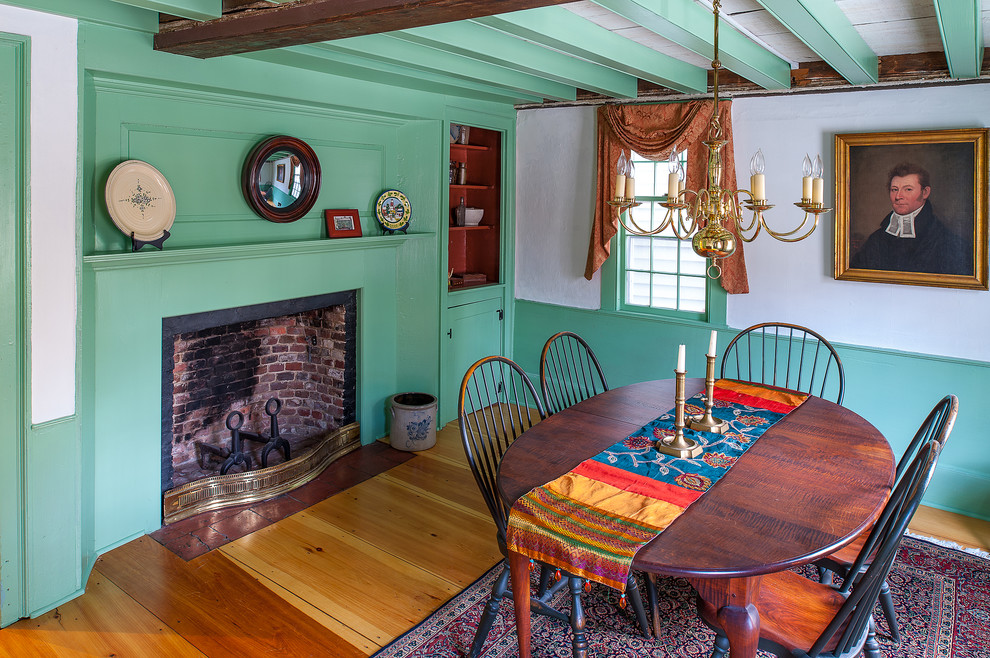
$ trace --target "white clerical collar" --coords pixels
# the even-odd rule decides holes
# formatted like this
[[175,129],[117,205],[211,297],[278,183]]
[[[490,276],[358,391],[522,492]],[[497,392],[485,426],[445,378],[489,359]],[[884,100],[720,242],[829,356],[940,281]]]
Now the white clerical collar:
[[906,215],[900,215],[893,211],[891,212],[890,219],[886,232],[892,236],[904,238],[916,238],[915,227],[915,219],[924,207],[923,205],[911,213]]

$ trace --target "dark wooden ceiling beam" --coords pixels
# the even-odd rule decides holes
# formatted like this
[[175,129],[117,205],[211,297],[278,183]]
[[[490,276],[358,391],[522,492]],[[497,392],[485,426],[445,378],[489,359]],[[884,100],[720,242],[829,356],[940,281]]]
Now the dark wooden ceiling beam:
[[241,10],[207,22],[177,21],[162,23],[161,30],[154,40],[156,50],[202,58],[208,58],[318,42],[462,20],[539,7],[562,4],[570,0],[404,0],[298,0],[294,3],[259,7],[246,6]]

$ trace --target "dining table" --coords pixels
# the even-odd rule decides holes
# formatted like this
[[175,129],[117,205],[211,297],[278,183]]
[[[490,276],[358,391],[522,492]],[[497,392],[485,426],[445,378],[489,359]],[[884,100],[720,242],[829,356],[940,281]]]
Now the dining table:
[[[732,658],[756,658],[762,613],[753,602],[763,576],[813,562],[847,545],[872,526],[880,514],[893,484],[895,461],[887,440],[875,427],[852,410],[813,395],[760,436],[720,480],[635,555],[632,570],[687,579],[704,603],[713,607],[728,638]],[[501,496],[509,505],[532,489],[557,478],[674,408],[675,380],[639,382],[596,395],[551,416],[521,434],[504,453],[496,482]],[[530,657],[530,597],[514,596],[520,658]],[[529,591],[529,557],[509,550],[512,591]],[[704,389],[705,379],[686,379],[685,387],[688,398]],[[785,615],[797,612],[776,610],[772,614]]]

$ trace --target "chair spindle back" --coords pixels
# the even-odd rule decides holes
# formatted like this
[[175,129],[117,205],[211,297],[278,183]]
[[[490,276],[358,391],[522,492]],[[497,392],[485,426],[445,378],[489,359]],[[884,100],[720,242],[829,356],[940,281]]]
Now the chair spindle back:
[[545,408],[534,385],[522,369],[512,360],[499,356],[491,356],[480,360],[470,367],[463,378],[458,401],[459,428],[466,456],[480,490],[497,526],[500,545],[504,546],[509,510],[497,492],[496,482],[498,467],[507,448],[524,431],[546,417]]
[[813,330],[797,325],[782,323],[763,323],[745,329],[730,342],[723,355],[720,376],[782,387],[815,395],[841,404],[844,392],[844,373],[841,361],[833,346],[822,336]]
[[585,340],[573,332],[565,331],[554,335],[545,343],[540,360],[540,385],[549,413],[554,414],[576,403],[608,390],[606,378],[599,361]]

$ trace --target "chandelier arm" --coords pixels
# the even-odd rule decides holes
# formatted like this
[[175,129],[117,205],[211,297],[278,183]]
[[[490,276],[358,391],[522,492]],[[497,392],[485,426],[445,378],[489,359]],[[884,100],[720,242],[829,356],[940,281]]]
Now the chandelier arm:
[[[769,235],[781,242],[795,242],[800,241],[808,237],[816,230],[820,213],[811,213],[805,212],[805,218],[797,229],[792,231],[781,233],[774,232],[768,226],[766,229]],[[788,237],[798,232],[807,222],[809,215],[814,215],[814,221],[809,229],[803,234],[798,237]]]
[[[650,231],[643,229],[637,225],[630,211],[623,212],[621,211],[617,213],[617,218],[619,222],[627,232],[633,235],[641,237],[656,235],[658,233],[663,230],[663,226],[657,229]],[[627,214],[629,220],[635,228],[632,228],[624,222],[622,218],[623,214]]]
[[[754,241],[760,233],[762,228],[766,226],[765,222],[762,217],[762,213],[758,215],[754,215],[754,221],[744,229],[741,227],[737,226],[739,238],[743,240],[743,242],[750,243]],[[751,230],[755,225],[755,230],[751,236],[747,237],[745,231]]]

